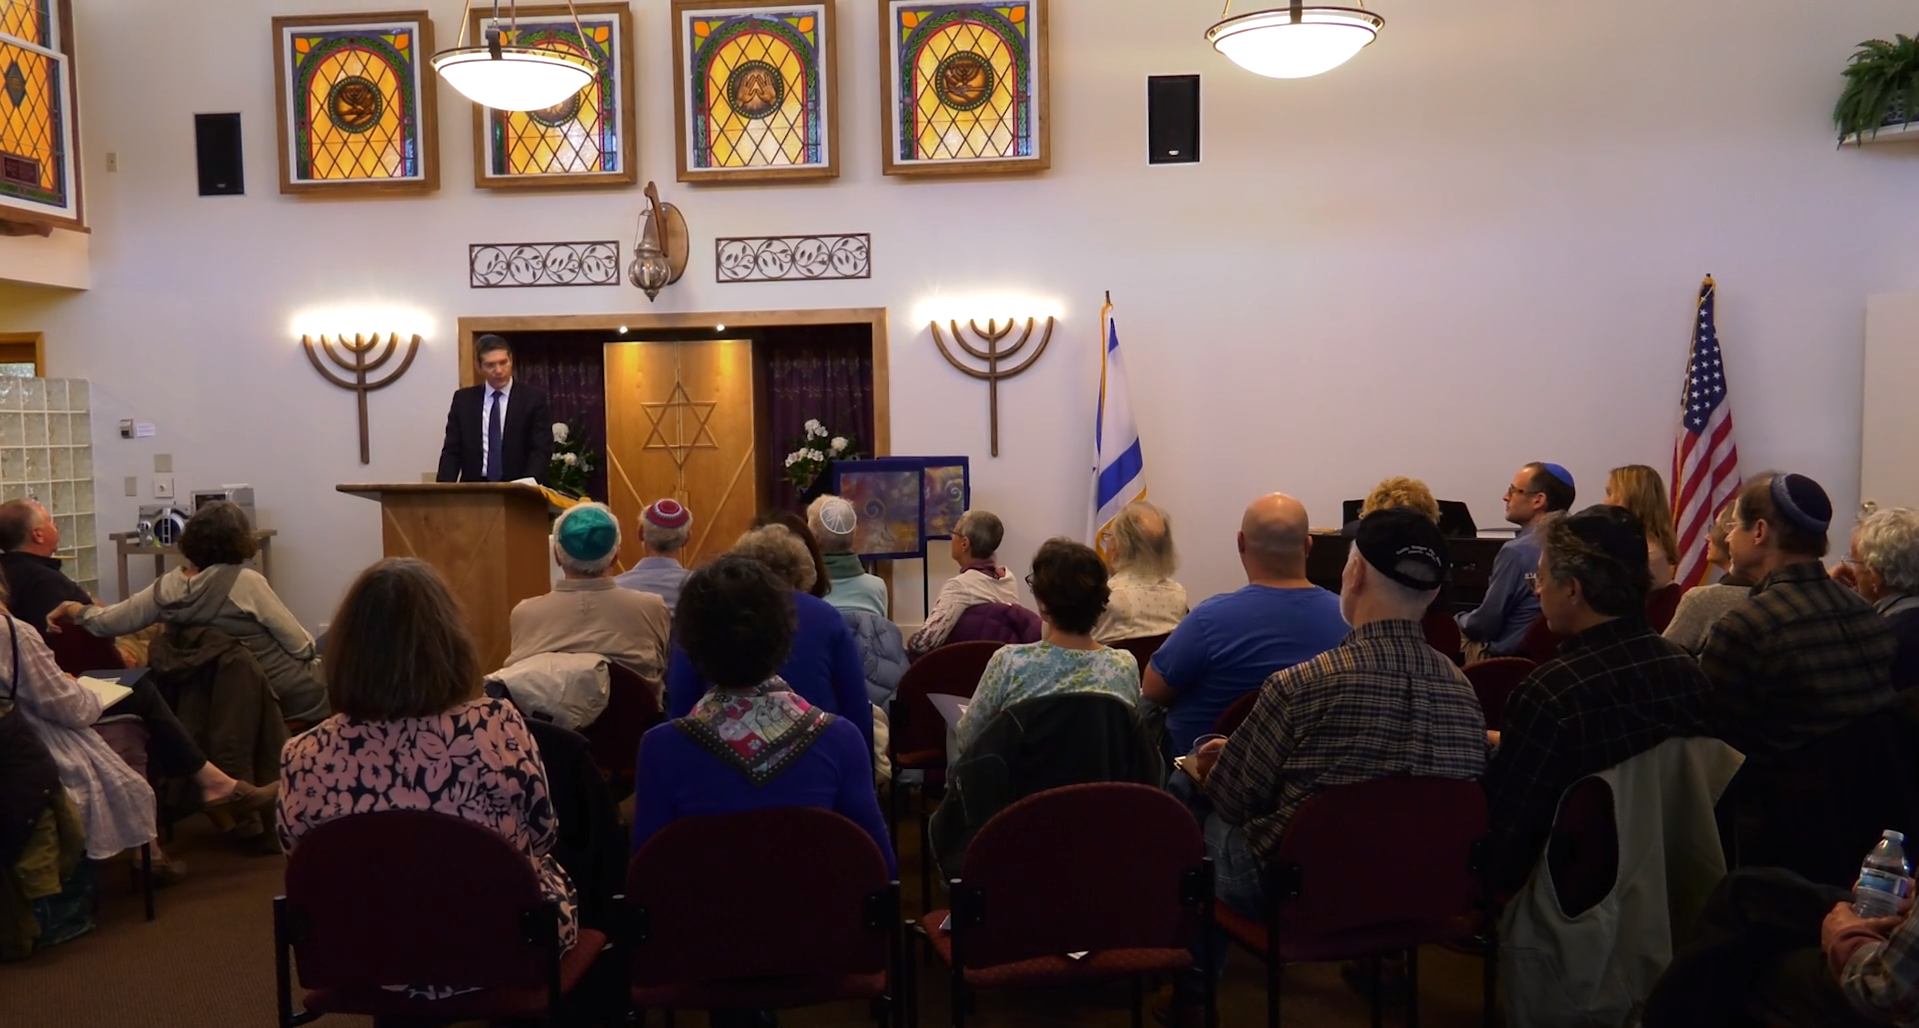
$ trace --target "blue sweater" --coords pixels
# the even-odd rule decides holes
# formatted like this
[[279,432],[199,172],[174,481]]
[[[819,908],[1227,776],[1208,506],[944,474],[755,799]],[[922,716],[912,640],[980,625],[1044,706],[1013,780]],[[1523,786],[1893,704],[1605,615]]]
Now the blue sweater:
[[[638,750],[632,851],[637,853],[654,834],[679,817],[735,813],[790,806],[809,806],[831,810],[852,820],[870,835],[885,857],[890,872],[897,874],[896,858],[877,801],[872,772],[871,751],[846,719],[835,719],[809,749],[771,781],[757,787],[736,770],[719,760],[672,722],[656,726],[645,734]],[[766,840],[776,846],[781,840]]]
[[[779,674],[795,692],[814,706],[852,723],[866,739],[870,771],[873,736],[872,709],[868,699],[862,659],[853,634],[838,609],[814,596],[794,591],[799,623],[791,654]],[[666,681],[669,717],[685,717],[709,688],[709,683],[697,672],[682,649],[675,646]]]

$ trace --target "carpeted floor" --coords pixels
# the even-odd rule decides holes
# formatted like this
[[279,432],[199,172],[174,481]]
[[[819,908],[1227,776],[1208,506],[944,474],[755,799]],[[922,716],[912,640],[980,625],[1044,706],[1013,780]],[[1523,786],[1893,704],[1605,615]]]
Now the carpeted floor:
[[[282,886],[284,859],[244,855],[228,848],[202,818],[182,824],[171,851],[191,867],[188,881],[159,893],[159,919],[147,924],[122,860],[106,865],[103,876],[103,902],[93,934],[16,963],[0,965],[0,1024],[12,1028],[267,1028],[274,1024],[270,899]],[[1097,988],[980,994],[973,1024],[986,1028],[1050,1028],[1063,1025],[1120,1027],[1128,1024],[1128,991],[1124,983]],[[1421,1020],[1430,1028],[1465,1028],[1480,1025],[1480,961],[1443,950],[1422,950]],[[1367,1001],[1342,983],[1335,965],[1304,965],[1289,969],[1284,993],[1287,1025],[1339,1028],[1369,1024]],[[1234,953],[1221,991],[1222,1023],[1230,1028],[1250,1028],[1264,1024],[1264,995],[1260,967],[1242,954]],[[865,1006],[854,1004],[790,1012],[780,1019],[787,1028],[865,1023]],[[945,1024],[948,992],[936,966],[921,968],[920,1018],[929,1027]],[[901,859],[908,905],[917,905],[917,856],[910,850]],[[318,1024],[362,1028],[370,1022],[353,1018],[326,1018]],[[704,1018],[694,1014],[678,1020],[686,1028],[703,1028]],[[1388,1023],[1401,1023],[1405,1009],[1388,1007]]]

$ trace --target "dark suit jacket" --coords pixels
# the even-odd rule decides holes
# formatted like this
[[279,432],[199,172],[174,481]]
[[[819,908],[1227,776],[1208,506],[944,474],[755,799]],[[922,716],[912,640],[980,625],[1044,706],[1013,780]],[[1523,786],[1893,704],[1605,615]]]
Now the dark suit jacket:
[[[517,380],[512,384],[502,429],[503,482],[530,477],[544,484],[547,480],[552,448],[552,423],[546,394]],[[436,482],[486,482],[483,458],[483,409],[485,384],[460,389],[453,393]]]

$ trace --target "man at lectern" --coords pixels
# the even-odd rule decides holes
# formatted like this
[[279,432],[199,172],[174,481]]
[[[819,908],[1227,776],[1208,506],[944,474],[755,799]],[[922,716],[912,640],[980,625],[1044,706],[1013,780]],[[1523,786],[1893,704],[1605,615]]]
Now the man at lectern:
[[546,483],[553,441],[547,395],[513,379],[513,354],[506,339],[489,333],[476,339],[475,353],[483,384],[459,389],[453,393],[436,482],[504,482],[527,478]]

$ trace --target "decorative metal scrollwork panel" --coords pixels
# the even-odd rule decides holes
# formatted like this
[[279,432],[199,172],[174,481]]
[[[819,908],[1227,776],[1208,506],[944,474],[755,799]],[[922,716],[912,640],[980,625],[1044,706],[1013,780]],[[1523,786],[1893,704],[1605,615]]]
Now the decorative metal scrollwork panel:
[[617,241],[471,244],[469,248],[470,287],[475,288],[507,288],[553,286],[614,286],[620,283],[621,248]]
[[725,283],[766,282],[779,281],[865,279],[871,277],[871,250],[870,233],[855,234],[720,238],[716,240],[716,265],[718,282]]

